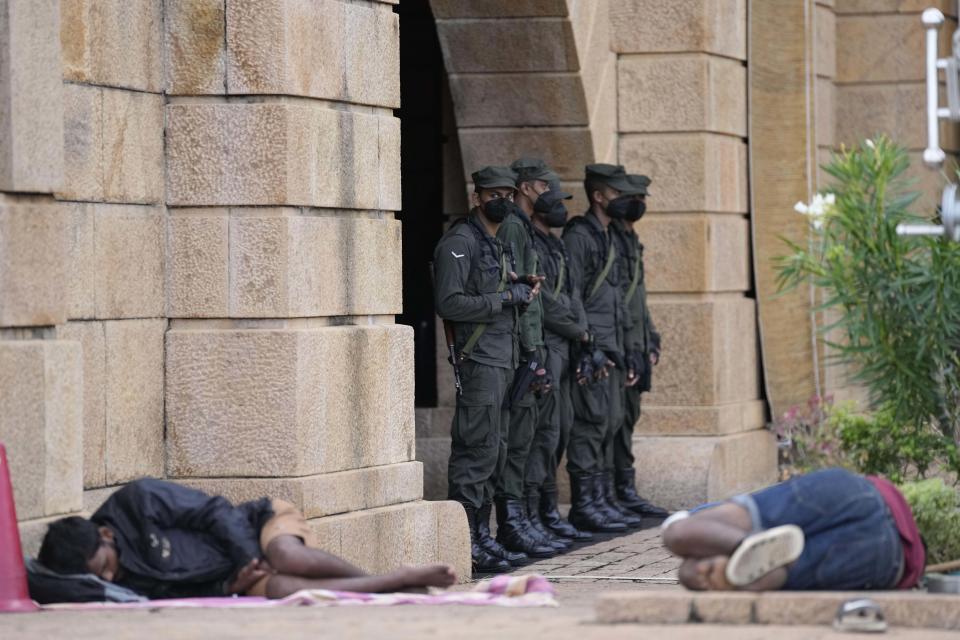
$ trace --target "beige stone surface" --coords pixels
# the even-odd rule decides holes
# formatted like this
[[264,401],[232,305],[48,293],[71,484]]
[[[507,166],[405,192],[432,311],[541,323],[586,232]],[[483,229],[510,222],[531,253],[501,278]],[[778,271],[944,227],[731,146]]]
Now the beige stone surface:
[[289,209],[231,209],[176,210],[168,221],[168,258],[169,314],[174,317],[297,317],[351,315],[390,315],[401,312],[401,239],[399,222],[389,217],[336,215],[312,210]]
[[106,484],[106,352],[104,323],[96,321],[78,322],[74,321],[57,326],[57,339],[78,341],[81,350],[83,387],[82,392],[82,416],[83,484],[85,488],[102,486]]
[[164,82],[166,92],[172,95],[226,93],[225,58],[225,2],[221,0],[179,0],[163,3],[165,77]]
[[[396,205],[399,199],[397,179],[392,179],[392,193],[380,194],[381,167],[388,168],[393,176],[399,175],[399,155],[392,147],[389,154],[381,143],[380,117],[370,114],[327,109],[319,105],[282,102],[262,103],[196,104],[172,104],[167,107],[167,147],[168,205],[300,205],[324,207],[375,209]],[[390,117],[381,136],[397,147],[400,140]]]
[[401,126],[398,118],[378,118],[378,142],[379,192],[378,208],[390,211],[399,211],[402,207],[401,182]]
[[528,73],[494,74],[458,74],[450,76],[450,85],[458,127],[538,126],[559,126],[564,125],[583,126],[589,124],[587,101],[583,88],[583,81],[578,73],[564,72],[553,74]]
[[68,200],[102,200],[104,191],[103,172],[103,105],[101,88],[84,85],[65,83],[63,87],[63,137],[64,175],[62,188],[57,190],[57,197]]
[[455,410],[455,406],[439,406],[437,407],[418,407],[415,409],[416,435],[418,438],[441,437],[445,437],[449,438],[452,420]]
[[285,500],[294,504],[308,519],[420,500],[423,496],[423,466],[417,462],[401,463],[294,478],[252,478],[180,479],[179,483],[196,488],[213,495],[223,495],[235,504],[264,496]]
[[115,492],[122,486],[114,486],[110,487],[102,487],[83,491],[83,511],[87,514],[92,514],[98,510],[102,504]]
[[655,503],[671,510],[688,508],[710,501],[727,499],[733,495],[761,488],[776,481],[776,446],[774,436],[767,430],[757,430],[733,435],[684,437],[638,436],[634,438],[633,451],[636,457],[637,485],[643,495]]
[[62,0],[60,9],[61,15],[60,33],[64,79],[70,81],[127,88],[158,93],[161,89],[161,55],[162,3],[154,0]]
[[544,128],[460,129],[459,137],[463,158],[462,166],[468,181],[471,172],[486,165],[509,165],[515,158],[532,156],[548,159],[551,168],[563,178],[583,180],[583,166],[594,161],[590,129],[580,127]]
[[164,408],[164,335],[168,322],[164,319],[109,321],[104,323],[105,351],[105,479],[107,484],[117,484],[143,476],[163,476]]
[[832,8],[816,5],[815,10],[815,33],[814,60],[816,75],[820,77],[835,78],[837,68],[837,45],[836,14]]
[[155,203],[163,201],[163,97],[155,94],[74,84],[64,84],[64,152],[65,164],[64,187],[57,192],[60,199],[143,203]]
[[93,205],[86,203],[64,203],[60,205],[64,210],[67,220],[66,241],[67,247],[65,277],[67,317],[71,319],[90,318],[95,317],[95,281],[94,222]]
[[[841,85],[836,88],[836,143],[849,145],[858,143],[879,133],[885,133],[895,141],[911,150],[921,150],[927,147],[926,119],[915,115],[924,112],[927,104],[924,83],[891,84]],[[960,149],[960,136],[957,125],[941,120],[940,133],[940,144],[945,150],[954,151]],[[946,104],[945,98],[941,96],[941,104]]]
[[836,133],[837,101],[837,93],[835,84],[832,80],[824,78],[817,78],[815,86],[815,110],[813,114],[817,146],[821,148],[835,146],[837,139]]
[[[837,82],[876,82],[921,81],[925,79],[924,58],[924,30],[918,14],[882,14],[878,15],[839,15],[836,19],[836,40]],[[950,37],[955,27],[948,23],[940,32],[940,52],[950,51]]]
[[230,316],[228,303],[229,281],[229,213],[227,209],[173,210],[167,218],[166,269],[167,301],[166,314],[171,317],[226,317]]
[[162,202],[164,196],[163,137],[163,96],[136,92],[108,89],[103,89],[103,162],[105,199],[112,201],[144,203]]
[[284,94],[341,100],[394,108],[399,107],[399,20],[388,5],[344,3],[334,0],[265,0],[255,3],[227,3],[227,75],[230,94]]
[[931,7],[938,8],[947,15],[956,16],[956,3],[952,0],[835,0],[837,14],[901,13],[920,13],[925,9]]
[[[893,627],[960,629],[960,610],[955,594],[930,594],[919,592],[888,591],[870,593],[870,598],[880,605],[889,624]],[[793,625],[802,620],[804,624],[830,624],[837,609],[844,601],[864,596],[857,592],[811,592],[807,593],[785,592],[770,592],[758,595],[755,606],[756,622],[763,624],[782,624],[784,620]]]
[[[684,406],[661,406],[649,404],[644,400],[641,416],[635,428],[635,435],[668,435],[685,436],[733,434],[762,428],[766,421],[766,408],[764,402],[760,400],[737,402],[704,407]],[[654,385],[657,381],[657,372],[654,371]]]
[[[744,291],[750,288],[750,242],[748,221],[738,216],[718,215],[668,215],[653,214],[645,216],[635,227],[644,246],[645,283],[648,292],[701,292]],[[651,185],[651,203],[656,197],[656,192]]]
[[[538,20],[518,19],[498,21],[495,29],[488,20],[442,20],[436,24],[447,73],[506,72],[542,72],[575,71],[580,67],[570,21],[562,18],[543,18]],[[537,47],[531,47],[530,42],[537,42]]]
[[339,530],[339,552],[343,558],[369,572],[386,572],[404,565],[440,562],[451,564],[461,578],[468,578],[470,561],[469,538],[465,515],[459,505],[419,501],[415,502],[366,510],[309,521],[322,544],[324,539],[329,540],[336,549]]
[[729,593],[715,592],[704,594],[693,594],[693,600],[691,617],[699,622],[710,624],[746,624],[753,621],[754,604],[757,598],[756,594],[746,593]]
[[747,129],[746,88],[746,69],[741,61],[704,54],[669,54],[665,55],[623,55],[618,60],[618,86],[619,132],[709,131],[746,137]]
[[725,294],[712,297],[663,300],[655,294],[649,298],[650,312],[663,338],[663,351],[654,375],[653,390],[644,400],[651,405],[675,406],[706,405],[753,400],[759,397],[758,374],[758,357],[755,332],[755,307],[753,301],[733,294]]
[[620,161],[632,170],[650,176],[656,186],[648,203],[649,210],[655,212],[717,212],[746,213],[749,208],[747,184],[747,144],[733,137],[704,133],[676,133],[672,134],[627,134],[620,138]]
[[49,199],[0,197],[0,326],[29,326],[52,325],[65,321],[67,310],[65,275],[65,265],[68,253],[67,231],[68,227],[67,213],[63,207]]
[[746,59],[747,49],[747,0],[677,0],[667,3],[656,0],[623,0],[611,3],[611,21],[612,27],[611,48],[618,53],[673,52],[704,51],[738,59]]
[[14,340],[0,342],[0,436],[6,447],[18,518],[28,519],[79,510],[82,497],[82,374],[80,345],[72,341],[48,340]]
[[3,0],[0,4],[0,14],[4,15],[0,29],[0,47],[3,63],[0,67],[0,190],[9,191],[51,193],[61,187],[64,171],[63,126],[63,96],[60,69],[60,16],[58,0]]
[[408,461],[414,458],[413,380],[412,369],[413,347],[410,327],[398,325],[334,326],[316,329],[240,330],[172,330],[168,333],[166,357],[167,469],[172,476],[256,476],[307,475]]
[[562,0],[488,0],[478,3],[473,0],[430,0],[430,5],[435,19],[468,18],[544,17],[549,16],[563,17],[567,15],[567,3]]
[[673,624],[685,623],[689,620],[693,605],[693,594],[685,591],[660,591],[644,593],[641,599],[628,592],[603,594],[595,603],[596,621],[601,624],[622,623]]
[[94,285],[96,317],[113,319],[162,316],[164,312],[164,240],[165,212],[162,207],[94,204]]

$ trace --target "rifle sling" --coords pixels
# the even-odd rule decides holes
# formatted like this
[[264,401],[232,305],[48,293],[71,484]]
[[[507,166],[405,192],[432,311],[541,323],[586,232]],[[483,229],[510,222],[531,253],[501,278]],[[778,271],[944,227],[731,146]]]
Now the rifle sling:
[[[478,325],[470,335],[461,352],[460,359],[465,360],[470,354],[487,328],[488,324],[484,323]],[[499,293],[503,292],[506,286],[507,278],[507,273],[506,254],[501,252],[501,279],[498,287],[496,291]]]
[[640,267],[641,263],[641,256],[638,254],[635,261],[631,283],[625,295],[625,303],[629,304],[638,287],[640,279],[641,271]]
[[591,289],[587,298],[587,302],[592,299],[598,291],[601,285],[608,275],[616,257],[616,248],[614,244],[610,243],[609,245],[606,262],[602,270],[598,275]]

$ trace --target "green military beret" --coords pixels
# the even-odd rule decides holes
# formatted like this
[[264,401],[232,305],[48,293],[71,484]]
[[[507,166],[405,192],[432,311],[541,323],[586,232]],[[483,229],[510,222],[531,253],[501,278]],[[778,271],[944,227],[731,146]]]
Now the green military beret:
[[622,192],[625,195],[648,195],[648,187],[652,181],[648,176],[639,174],[628,174],[627,179],[631,186],[630,190]]
[[475,190],[483,189],[504,188],[508,188],[515,189],[517,175],[511,168],[502,166],[487,166],[475,172],[471,176],[475,186]]
[[586,180],[600,182],[622,192],[628,192],[633,188],[627,178],[627,175],[622,165],[615,165],[603,163],[590,164],[585,166],[585,176]]

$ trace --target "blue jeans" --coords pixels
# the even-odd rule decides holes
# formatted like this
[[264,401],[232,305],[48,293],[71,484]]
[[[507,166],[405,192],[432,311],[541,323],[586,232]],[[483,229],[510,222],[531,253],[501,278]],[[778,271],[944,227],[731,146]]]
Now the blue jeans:
[[788,524],[799,525],[805,536],[805,547],[800,557],[788,570],[788,577],[783,590],[837,590],[890,589],[895,587],[903,562],[903,549],[895,522],[881,495],[867,479],[842,469],[827,469],[791,479],[785,482],[748,495],[737,496],[733,501],[748,509],[756,529],[765,529]]

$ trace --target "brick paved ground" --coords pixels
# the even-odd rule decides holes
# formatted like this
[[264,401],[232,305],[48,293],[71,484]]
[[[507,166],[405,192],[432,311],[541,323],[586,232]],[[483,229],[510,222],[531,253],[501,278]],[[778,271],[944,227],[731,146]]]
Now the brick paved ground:
[[529,573],[534,572],[547,576],[553,581],[583,581],[602,580],[656,584],[676,584],[679,561],[661,546],[659,527],[655,526],[616,537],[599,537],[597,542],[575,548],[568,553],[552,558],[538,561],[520,569],[519,572]]

